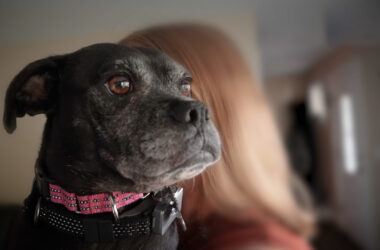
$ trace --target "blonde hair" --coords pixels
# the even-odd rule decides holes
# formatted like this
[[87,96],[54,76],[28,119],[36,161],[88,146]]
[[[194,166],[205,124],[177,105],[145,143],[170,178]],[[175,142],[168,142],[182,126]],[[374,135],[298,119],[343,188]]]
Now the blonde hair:
[[[202,101],[211,109],[212,119],[222,138],[222,156],[221,160],[201,174],[199,194],[202,200],[197,202],[197,206],[211,206],[213,211],[230,217],[237,218],[236,214],[244,215],[244,219],[251,219],[255,221],[275,221],[304,236],[309,236],[313,230],[314,220],[314,214],[298,204],[292,190],[293,186],[299,187],[299,182],[293,175],[288,165],[286,156],[275,124],[266,100],[243,58],[231,40],[218,30],[202,25],[179,24],[168,26],[155,27],[135,32],[120,42],[124,45],[155,48],[164,52],[187,68],[193,76],[192,92],[194,98]],[[202,219],[202,208],[197,207],[197,212]],[[295,180],[298,185],[293,185]]]

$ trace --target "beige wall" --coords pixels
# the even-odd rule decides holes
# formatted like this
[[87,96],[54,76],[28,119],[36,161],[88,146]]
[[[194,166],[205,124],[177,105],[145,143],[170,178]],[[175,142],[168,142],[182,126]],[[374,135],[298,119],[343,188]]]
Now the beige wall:
[[[17,120],[17,130],[9,136],[2,127],[0,131],[0,203],[20,203],[26,197],[30,190],[34,174],[33,169],[41,141],[42,130],[45,120],[44,115],[40,115],[33,117],[25,117]],[[129,27],[126,29],[120,29],[107,32],[101,31],[89,34],[75,35],[57,39],[46,39],[38,41],[30,41],[26,38],[13,45],[0,44],[0,116],[3,117],[3,107],[5,92],[7,87],[14,75],[18,73],[25,65],[35,60],[51,55],[70,52],[87,45],[99,42],[114,42],[119,40],[137,27]],[[227,33],[232,36],[241,48],[247,60],[252,66],[252,68],[258,69],[259,64],[258,59],[254,23],[252,15],[244,14],[237,15],[229,14],[228,15],[206,16],[198,20],[220,27]]]

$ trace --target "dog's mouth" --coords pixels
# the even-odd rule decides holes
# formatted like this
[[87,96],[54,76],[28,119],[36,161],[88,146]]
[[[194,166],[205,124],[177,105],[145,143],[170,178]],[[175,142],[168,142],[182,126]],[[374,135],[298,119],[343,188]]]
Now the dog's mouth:
[[175,179],[182,180],[191,178],[200,173],[206,168],[214,162],[215,157],[213,153],[208,151],[204,151],[203,148],[200,152],[193,156],[185,160],[180,164],[175,166],[171,169],[159,175],[162,176],[168,175],[177,176]]
[[[167,170],[159,173],[149,172],[143,174],[140,172],[134,171],[132,174],[137,177],[133,179],[138,179],[142,181],[145,185],[152,186],[153,189],[158,189],[163,187],[172,185],[178,182],[183,180],[192,178],[204,171],[208,166],[212,164],[218,159],[214,152],[202,150],[184,160],[179,164],[169,166]],[[121,175],[128,179],[131,174],[128,170],[128,172],[120,171]]]
[[162,159],[153,159],[151,158],[145,159],[140,166],[137,162],[133,168],[128,166],[129,162],[125,160],[120,162],[116,169],[122,177],[133,180],[138,188],[138,190],[144,190],[144,192],[158,190],[166,186],[169,186],[181,181],[192,178],[199,174],[219,159],[220,155],[220,140],[215,128],[210,122],[205,128],[195,134],[195,136],[186,142],[181,142],[179,137],[178,143],[180,143],[182,147],[178,146],[174,143],[171,144],[172,149],[167,148],[166,150],[175,150],[175,153],[169,157]]

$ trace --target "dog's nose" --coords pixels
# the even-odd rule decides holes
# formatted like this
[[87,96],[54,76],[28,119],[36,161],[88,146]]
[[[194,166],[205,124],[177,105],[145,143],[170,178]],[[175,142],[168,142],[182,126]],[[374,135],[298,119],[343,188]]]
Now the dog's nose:
[[206,105],[201,102],[197,101],[173,101],[170,106],[170,116],[176,121],[182,123],[188,123],[197,126],[210,119],[210,114],[209,110]]

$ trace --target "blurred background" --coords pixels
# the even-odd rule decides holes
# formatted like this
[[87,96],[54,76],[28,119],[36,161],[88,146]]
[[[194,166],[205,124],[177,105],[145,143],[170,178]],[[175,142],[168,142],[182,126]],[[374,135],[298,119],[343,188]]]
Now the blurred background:
[[[12,78],[29,62],[50,55],[70,52],[90,44],[100,42],[116,42],[135,30],[157,24],[186,21],[210,24],[223,30],[235,40],[267,95],[273,109],[294,169],[304,180],[312,191],[320,218],[320,233],[313,242],[317,249],[380,249],[380,184],[377,180],[380,176],[380,1],[360,0],[281,0],[246,0],[172,1],[166,0],[114,1],[74,0],[60,1],[43,0],[27,1],[0,1],[0,114],[2,118],[5,91]],[[30,190],[34,174],[33,169],[40,145],[44,120],[43,116],[19,118],[17,130],[11,136],[0,128],[0,205],[20,205]]]

